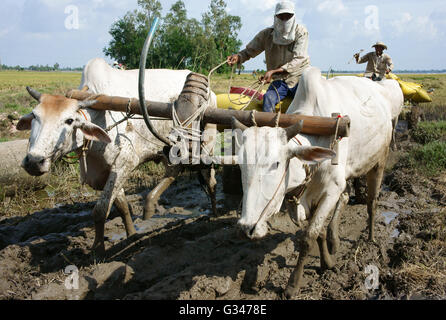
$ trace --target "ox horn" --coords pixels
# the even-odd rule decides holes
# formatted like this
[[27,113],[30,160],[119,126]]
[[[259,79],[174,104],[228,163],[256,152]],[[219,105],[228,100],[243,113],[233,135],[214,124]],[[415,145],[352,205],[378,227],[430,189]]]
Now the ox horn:
[[145,74],[146,62],[149,48],[153,39],[155,31],[157,27],[159,19],[160,18],[156,17],[155,18],[152,25],[143,47],[140,60],[139,81],[139,87],[138,85],[139,93],[139,97],[141,112],[144,118],[145,123],[153,135],[159,140],[169,146],[173,145],[169,140],[159,134],[153,126],[148,112],[147,107],[145,100]]
[[232,128],[235,129],[241,129],[239,130],[244,131],[249,128],[247,126],[243,124],[238,120],[234,117],[233,116],[231,121],[232,125]]
[[99,101],[95,100],[91,100],[87,101],[80,101],[79,100],[78,105],[80,109],[84,109],[89,108],[96,104]]
[[40,101],[42,94],[39,92],[27,86],[26,88],[29,94],[36,100],[40,102]]
[[287,136],[288,141],[289,141],[302,131],[304,122],[305,121],[301,120],[299,122],[285,129]]

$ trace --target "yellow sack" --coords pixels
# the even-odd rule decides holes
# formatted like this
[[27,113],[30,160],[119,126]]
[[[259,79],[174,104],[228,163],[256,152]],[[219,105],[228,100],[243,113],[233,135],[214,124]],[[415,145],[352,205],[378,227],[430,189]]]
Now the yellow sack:
[[430,95],[423,89],[422,90],[422,85],[417,83],[411,82],[407,82],[400,79],[395,75],[392,73],[388,73],[390,74],[386,75],[387,79],[393,79],[397,81],[398,81],[404,96],[404,99],[418,103],[427,102],[432,102],[432,99]]
[[[239,110],[243,108],[251,99],[251,97],[239,94],[217,94],[217,104],[218,108],[223,109],[228,109]],[[259,101],[258,99],[254,98],[251,102],[244,110],[255,110],[261,112],[263,111],[263,101]],[[285,113],[292,101],[292,98],[286,98],[282,101],[276,105],[276,112],[279,112],[280,109],[282,113]],[[264,89],[262,92],[263,93],[267,92]]]

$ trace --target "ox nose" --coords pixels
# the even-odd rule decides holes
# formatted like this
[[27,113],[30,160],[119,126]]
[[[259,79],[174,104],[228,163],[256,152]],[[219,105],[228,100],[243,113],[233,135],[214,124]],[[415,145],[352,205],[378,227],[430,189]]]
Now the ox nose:
[[247,238],[252,239],[255,228],[255,225],[248,225],[244,224],[239,221],[237,224],[237,233],[240,238],[244,238],[245,239]]
[[43,175],[43,174],[47,172],[44,169],[46,163],[46,159],[43,157],[28,155],[27,155],[23,161],[22,166],[30,175],[37,176]]

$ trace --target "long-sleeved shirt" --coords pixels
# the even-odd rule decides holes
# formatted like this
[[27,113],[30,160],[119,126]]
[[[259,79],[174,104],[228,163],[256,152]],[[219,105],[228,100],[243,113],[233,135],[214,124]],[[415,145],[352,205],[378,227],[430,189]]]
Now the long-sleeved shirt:
[[382,54],[379,58],[375,52],[369,52],[369,53],[360,58],[356,63],[360,64],[368,62],[364,76],[367,77],[372,77],[373,73],[382,78],[384,78],[387,70],[393,71],[394,66],[391,57],[387,54]]
[[303,26],[299,24],[296,30],[296,34],[295,41],[289,45],[278,45],[273,43],[273,27],[267,28],[258,33],[252,41],[248,44],[246,48],[239,53],[240,59],[239,63],[243,63],[248,60],[255,57],[264,51],[265,51],[266,63],[268,71],[283,68],[286,72],[279,74],[273,74],[273,80],[283,80],[287,83],[288,87],[292,88],[296,86],[304,69],[310,64],[310,59],[308,53],[308,30]]

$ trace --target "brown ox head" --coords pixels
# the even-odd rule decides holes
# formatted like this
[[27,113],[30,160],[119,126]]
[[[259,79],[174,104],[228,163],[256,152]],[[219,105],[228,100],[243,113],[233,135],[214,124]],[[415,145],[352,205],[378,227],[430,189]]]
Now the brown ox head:
[[111,139],[103,129],[88,120],[88,114],[80,110],[89,107],[96,103],[95,101],[81,102],[61,96],[54,95],[42,94],[28,87],[27,88],[29,94],[39,102],[31,113],[22,117],[17,126],[17,130],[31,130],[27,155],[23,161],[22,166],[30,175],[37,176],[43,175],[49,171],[51,163],[61,157],[81,147],[84,139],[99,141],[110,143]]

